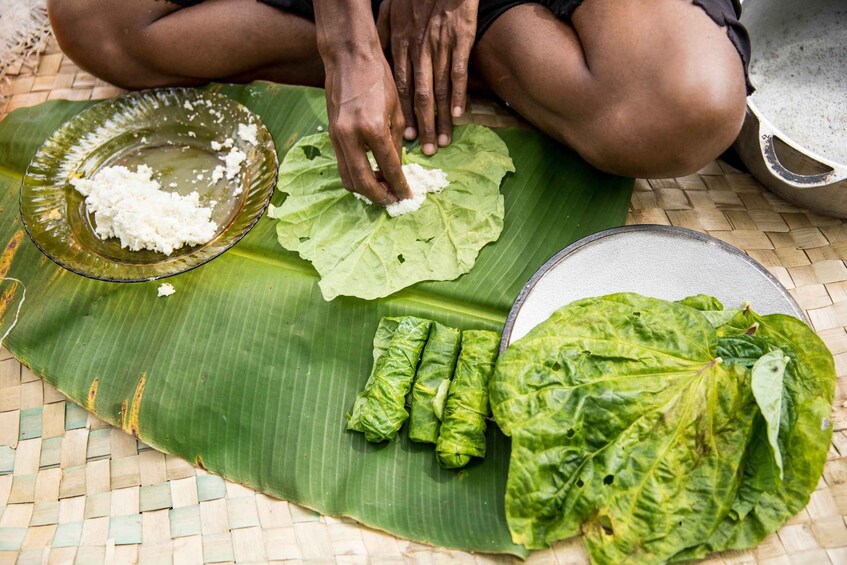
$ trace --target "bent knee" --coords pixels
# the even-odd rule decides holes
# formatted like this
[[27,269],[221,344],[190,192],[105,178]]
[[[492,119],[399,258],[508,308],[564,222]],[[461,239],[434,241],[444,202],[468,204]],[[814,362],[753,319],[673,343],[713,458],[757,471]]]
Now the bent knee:
[[89,0],[82,0],[71,2],[64,0],[48,0],[47,5],[48,14],[54,35],[63,53],[69,57],[80,66],[89,71],[92,66],[97,68],[96,62],[106,60],[111,54],[106,39],[110,34],[111,26],[106,15],[102,12],[97,10],[96,2]]
[[136,40],[140,35],[141,22],[134,31],[132,26],[102,6],[102,0],[48,0],[48,13],[55,37],[62,51],[80,67],[110,84],[129,89],[135,89],[162,86],[168,83],[153,70],[144,65],[134,53],[139,48]]
[[[598,91],[601,109],[594,119],[599,125],[598,132],[611,134],[596,136],[587,149],[589,158],[616,172],[654,177],[677,176],[694,172],[718,156],[732,143],[740,130],[745,113],[746,84],[741,56],[726,34],[704,11],[688,2],[668,1],[665,12],[657,15],[652,36],[633,30],[628,42],[610,47],[595,67],[595,78],[604,87]],[[632,7],[633,1],[619,4]]]
[[82,0],[71,2],[64,0],[47,0],[47,10],[49,19],[55,35],[65,38],[73,36],[73,30],[78,27],[89,18],[97,18],[96,3],[91,1]]
[[696,172],[715,159],[733,143],[742,126],[746,105],[746,91],[743,73],[739,67],[736,74],[731,68],[719,76],[707,76],[694,80],[683,80],[662,88],[625,97],[605,116],[600,116],[594,125],[595,133],[585,145],[583,157],[599,168],[613,173],[644,178],[665,178],[682,176]]

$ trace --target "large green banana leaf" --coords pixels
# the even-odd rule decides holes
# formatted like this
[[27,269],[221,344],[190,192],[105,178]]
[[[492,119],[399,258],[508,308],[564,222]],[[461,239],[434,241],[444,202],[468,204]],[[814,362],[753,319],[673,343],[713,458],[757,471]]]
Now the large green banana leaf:
[[[24,237],[18,215],[18,189],[28,161],[55,128],[85,107],[87,103],[53,102],[16,111],[0,123],[0,250],[7,248],[0,270],[25,282],[28,293],[21,319],[5,344],[20,360],[73,399],[156,448],[184,457],[224,477],[329,514],[349,516],[402,537],[455,548],[520,554],[522,549],[511,544],[503,509],[510,443],[491,425],[486,459],[458,473],[440,469],[431,446],[408,442],[405,429],[392,444],[369,445],[360,434],[345,432],[345,415],[370,373],[373,335],[382,316],[416,315],[466,329],[500,329],[513,300],[534,271],[555,252],[582,236],[623,223],[633,183],[598,172],[538,132],[501,130],[518,171],[503,183],[506,209],[505,228],[500,241],[484,248],[473,271],[455,281],[419,284],[378,302],[344,298],[324,302],[313,267],[278,245],[274,223],[265,217],[239,245],[206,266],[171,279],[177,294],[164,300],[156,297],[157,283],[117,284],[88,280],[53,265]],[[296,139],[327,125],[322,90],[258,84],[218,87],[259,114],[273,134],[281,157]]]

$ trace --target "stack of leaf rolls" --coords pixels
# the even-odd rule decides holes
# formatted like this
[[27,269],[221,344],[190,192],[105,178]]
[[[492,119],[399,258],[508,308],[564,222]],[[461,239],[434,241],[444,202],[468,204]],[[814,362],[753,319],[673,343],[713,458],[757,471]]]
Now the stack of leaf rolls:
[[[486,449],[486,422],[490,414],[488,384],[493,374],[499,346],[499,335],[495,332],[480,330],[461,331],[435,322],[410,316],[382,319],[374,339],[374,365],[370,376],[363,390],[357,397],[348,418],[348,429],[364,433],[368,442],[382,442],[394,439],[404,423],[409,420],[409,438],[415,442],[435,444],[437,459],[445,468],[461,468],[468,464],[472,457],[484,458]],[[409,411],[406,407],[407,395],[411,399]]]

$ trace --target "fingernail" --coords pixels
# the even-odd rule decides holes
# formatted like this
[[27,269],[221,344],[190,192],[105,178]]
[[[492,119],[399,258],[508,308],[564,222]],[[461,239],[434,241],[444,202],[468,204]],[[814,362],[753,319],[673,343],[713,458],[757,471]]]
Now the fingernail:
[[428,143],[423,145],[422,150],[424,154],[429,155],[433,155],[436,151],[435,145],[430,143]]
[[462,116],[463,112],[463,108],[460,106],[455,106],[453,109],[452,113],[453,117],[457,118]]
[[449,141],[449,137],[445,134],[442,134],[438,136],[438,142],[439,146],[444,147],[448,145],[450,140]]
[[412,140],[416,137],[416,133],[415,129],[411,127],[407,127],[404,132],[404,138],[408,140]]

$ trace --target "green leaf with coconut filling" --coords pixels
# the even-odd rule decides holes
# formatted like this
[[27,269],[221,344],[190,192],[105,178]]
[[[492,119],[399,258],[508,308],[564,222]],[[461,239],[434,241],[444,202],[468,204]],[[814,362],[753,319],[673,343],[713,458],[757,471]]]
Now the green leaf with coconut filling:
[[471,270],[483,246],[498,239],[503,228],[504,202],[499,187],[505,173],[515,170],[505,143],[487,127],[468,125],[455,128],[452,145],[440,149],[435,156],[425,157],[417,147],[407,154],[406,160],[428,168],[443,169],[451,185],[440,193],[429,195],[419,211],[394,218],[390,218],[383,207],[366,204],[344,189],[338,171],[336,157],[327,133],[302,138],[287,154],[280,169],[279,189],[288,195],[281,207],[270,207],[269,216],[278,219],[277,232],[281,245],[311,262],[321,277],[319,285],[326,301],[341,295],[372,299],[383,297],[421,281],[454,279]]
[[429,335],[432,321],[409,316],[401,318],[386,318],[381,321],[374,339],[374,366],[362,392],[358,394],[348,419],[347,429],[364,433],[367,441],[375,443],[392,440],[409,416],[405,408],[405,399],[412,385],[420,356]]
[[469,463],[473,457],[484,458],[487,450],[486,430],[489,413],[489,383],[493,373],[499,348],[500,336],[497,332],[482,330],[468,330],[462,332],[461,350],[456,365],[455,373],[450,385],[435,450],[438,461],[445,468],[455,469],[463,467]]
[[442,392],[448,389],[455,369],[461,342],[461,330],[433,322],[429,337],[424,349],[411,393],[411,400],[409,426],[409,437],[411,441],[433,444],[437,442],[446,393]]

